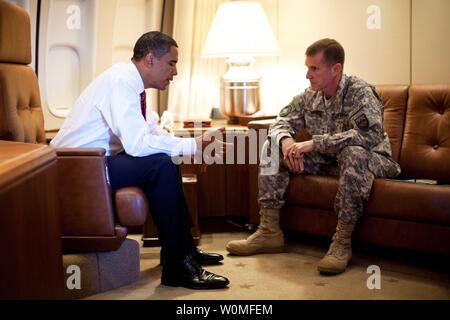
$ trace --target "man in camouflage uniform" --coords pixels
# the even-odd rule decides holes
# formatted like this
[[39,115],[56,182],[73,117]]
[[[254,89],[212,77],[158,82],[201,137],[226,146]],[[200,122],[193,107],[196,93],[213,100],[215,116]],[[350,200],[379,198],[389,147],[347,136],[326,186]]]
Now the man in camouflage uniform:
[[[282,109],[275,123],[270,129],[264,150],[271,151],[271,160],[282,160],[278,170],[267,172],[268,161],[261,161],[259,179],[259,201],[261,221],[257,231],[247,239],[231,241],[227,245],[227,249],[231,254],[242,255],[283,251],[284,237],[279,225],[279,211],[284,203],[284,196],[291,174],[335,175],[339,177],[339,185],[334,206],[339,219],[329,250],[318,265],[318,270],[327,273],[339,273],[344,272],[351,257],[351,236],[356,222],[362,214],[364,201],[368,201],[374,177],[394,177],[400,173],[400,166],[392,160],[389,139],[383,128],[383,106],[380,98],[373,87],[361,79],[343,74],[344,50],[339,43],[331,39],[322,39],[312,44],[306,52],[307,77],[312,85],[305,92],[295,97],[289,105]],[[303,142],[295,142],[294,137],[303,127],[312,138]],[[272,149],[270,143],[277,145]]]

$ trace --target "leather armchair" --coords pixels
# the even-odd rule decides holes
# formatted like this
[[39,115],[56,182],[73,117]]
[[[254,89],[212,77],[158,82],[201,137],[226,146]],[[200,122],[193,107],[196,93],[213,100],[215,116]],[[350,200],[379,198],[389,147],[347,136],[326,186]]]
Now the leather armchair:
[[143,225],[148,214],[148,205],[144,194],[139,188],[131,187],[119,189],[113,195],[107,178],[105,150],[100,148],[57,148],[59,185],[59,191],[63,250],[80,252],[101,251],[110,251],[118,249],[126,237],[128,227]]
[[[100,148],[86,149],[65,148],[57,149],[58,163],[58,194],[53,195],[59,198],[59,204],[63,250],[67,252],[81,252],[112,251],[119,248],[127,236],[127,227],[143,225],[148,214],[148,206],[143,192],[137,188],[125,188],[112,193],[107,176],[105,150]],[[28,14],[18,6],[0,0],[0,140],[46,144],[43,112],[42,112],[38,82],[35,72],[28,66],[31,62],[30,22]]]

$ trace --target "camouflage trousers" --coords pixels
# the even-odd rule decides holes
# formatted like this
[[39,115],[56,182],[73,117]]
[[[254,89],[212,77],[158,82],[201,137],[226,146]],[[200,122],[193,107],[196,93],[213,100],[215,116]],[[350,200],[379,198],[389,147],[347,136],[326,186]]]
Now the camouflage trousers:
[[[394,177],[400,173],[400,166],[390,158],[386,157],[377,153],[371,152],[359,146],[347,146],[337,155],[331,156],[315,152],[311,152],[304,155],[304,172],[300,174],[339,176],[338,189],[334,204],[334,209],[340,219],[346,222],[355,223],[360,217],[363,211],[364,201],[368,201],[372,185],[375,177]],[[280,159],[280,164],[276,173],[270,174],[261,174],[262,170],[267,164],[261,162],[260,169],[260,173],[258,177],[258,185],[259,189],[258,200],[260,208],[265,208],[280,209],[284,204],[284,194],[288,186],[291,175],[293,175]]]

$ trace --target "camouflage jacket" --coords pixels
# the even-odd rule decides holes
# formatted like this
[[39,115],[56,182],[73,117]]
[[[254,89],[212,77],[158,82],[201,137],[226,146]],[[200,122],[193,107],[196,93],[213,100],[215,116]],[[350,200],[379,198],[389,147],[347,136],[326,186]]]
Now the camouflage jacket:
[[336,94],[326,102],[324,92],[307,89],[301,94],[293,98],[292,102],[281,110],[274,125],[270,129],[269,136],[276,141],[278,145],[283,137],[295,137],[303,127],[311,137],[314,142],[315,151],[330,155],[337,154],[347,146],[360,146],[388,157],[392,156],[388,135],[384,132],[383,121],[383,106],[381,100],[374,87],[370,85],[363,80],[356,77],[343,74]]

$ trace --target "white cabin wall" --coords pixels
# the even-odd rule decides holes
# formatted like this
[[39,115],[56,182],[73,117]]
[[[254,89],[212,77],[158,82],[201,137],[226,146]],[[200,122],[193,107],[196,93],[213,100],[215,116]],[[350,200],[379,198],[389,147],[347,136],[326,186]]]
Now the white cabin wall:
[[95,67],[95,38],[97,34],[96,25],[96,0],[46,0],[41,3],[39,50],[39,81],[45,126],[45,130],[54,130],[59,128],[81,92],[93,80]]
[[412,0],[412,78],[412,83],[432,84],[435,83],[450,83],[450,21],[449,17],[450,11],[450,0]]
[[[262,108],[269,113],[276,113],[284,106],[291,101],[292,97],[298,94],[308,87],[309,83],[306,78],[305,58],[304,54],[307,47],[316,40],[327,37],[336,39],[342,44],[346,52],[346,59],[344,72],[350,75],[356,75],[374,84],[408,84],[410,80],[410,0],[261,0],[260,2],[264,8],[281,47],[281,55],[277,58],[257,59],[257,69],[263,76],[261,92],[262,98]],[[377,6],[380,10],[381,29],[368,29],[367,22],[372,15],[366,11],[373,5]]]
[[[128,63],[131,59],[134,45],[139,36],[148,31],[159,29],[161,22],[162,0],[43,0],[41,7],[41,17],[39,55],[39,79],[46,131],[59,129],[77,98],[86,87],[95,77],[115,63],[123,61]],[[157,94],[149,89],[148,100],[148,105],[156,108]],[[79,7],[79,26],[76,20]]]

